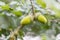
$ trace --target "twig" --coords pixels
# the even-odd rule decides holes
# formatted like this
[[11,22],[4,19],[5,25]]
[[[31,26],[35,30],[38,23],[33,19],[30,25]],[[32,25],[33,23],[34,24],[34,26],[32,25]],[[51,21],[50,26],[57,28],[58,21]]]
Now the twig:
[[13,31],[11,32],[9,36],[7,36],[6,40],[10,38],[12,36],[16,35],[16,32],[17,34],[19,30],[23,28],[22,24],[21,26],[20,26]]
[[32,0],[30,0],[32,8],[31,7],[33,15],[35,15],[34,7],[33,4]]

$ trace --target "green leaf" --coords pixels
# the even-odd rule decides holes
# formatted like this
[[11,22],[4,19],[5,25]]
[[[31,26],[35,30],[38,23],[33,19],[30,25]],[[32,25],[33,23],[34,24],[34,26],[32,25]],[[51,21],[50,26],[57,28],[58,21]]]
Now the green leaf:
[[55,12],[55,16],[58,18],[60,18],[60,10],[56,8],[56,7],[52,5],[50,8]]
[[44,34],[40,37],[42,37],[42,40],[47,40],[47,38],[45,34]]
[[46,8],[46,3],[42,0],[36,0],[37,4],[42,6],[42,8]]
[[9,23],[5,16],[5,15],[0,14],[0,28],[7,29],[9,25]]
[[21,11],[17,11],[15,10],[11,12],[16,15],[18,17],[22,16],[22,12]]
[[10,31],[5,29],[1,29],[3,30],[1,31],[3,35],[4,34],[6,36],[8,36],[10,33]]
[[7,36],[10,34],[10,31],[5,29],[0,29],[0,37],[3,33],[6,37]]
[[24,34],[22,30],[19,31],[19,36],[22,37],[24,36]]
[[6,4],[6,5],[1,6],[2,10],[9,10],[10,7],[8,7],[10,6]]
[[8,20],[10,25],[9,24],[9,28],[15,29],[13,28],[17,27],[17,17],[10,16],[6,16]]
[[24,1],[26,0],[22,0],[22,3],[26,2]]

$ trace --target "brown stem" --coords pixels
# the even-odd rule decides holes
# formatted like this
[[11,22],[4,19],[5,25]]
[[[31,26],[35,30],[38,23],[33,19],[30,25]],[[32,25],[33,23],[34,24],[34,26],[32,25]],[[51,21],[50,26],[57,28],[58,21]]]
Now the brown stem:
[[32,8],[31,7],[33,15],[35,15],[34,7],[32,1],[33,0],[30,0]]
[[18,27],[13,31],[11,32],[8,39],[13,36],[17,35],[18,32],[20,32],[18,31],[24,27],[22,25]]

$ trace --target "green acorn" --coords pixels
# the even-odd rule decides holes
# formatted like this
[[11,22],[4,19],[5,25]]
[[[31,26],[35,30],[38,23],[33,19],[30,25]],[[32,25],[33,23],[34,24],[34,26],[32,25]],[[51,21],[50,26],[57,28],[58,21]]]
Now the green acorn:
[[40,13],[36,13],[36,17],[39,22],[43,23],[47,23],[47,20],[45,16],[44,16]]

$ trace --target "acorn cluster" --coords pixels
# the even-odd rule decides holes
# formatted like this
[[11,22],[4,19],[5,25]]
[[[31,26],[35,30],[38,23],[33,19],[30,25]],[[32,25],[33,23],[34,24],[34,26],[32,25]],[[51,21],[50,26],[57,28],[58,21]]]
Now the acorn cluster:
[[20,24],[24,25],[28,24],[32,22],[32,19],[33,17],[40,22],[45,24],[46,22],[47,24],[47,20],[45,16],[40,13],[35,13],[35,17],[31,15],[28,15],[23,18],[20,22]]

